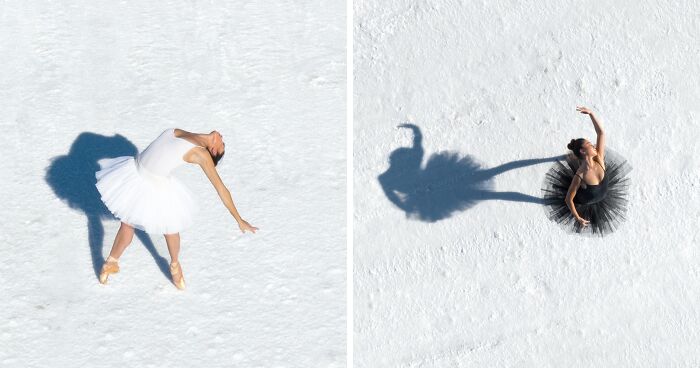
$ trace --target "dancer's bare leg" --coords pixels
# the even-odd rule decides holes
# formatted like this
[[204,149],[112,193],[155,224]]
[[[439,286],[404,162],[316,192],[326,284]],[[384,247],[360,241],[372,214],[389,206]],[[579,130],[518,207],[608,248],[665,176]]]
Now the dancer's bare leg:
[[116,273],[119,271],[118,260],[126,248],[132,241],[134,234],[134,228],[126,223],[122,222],[120,228],[117,233],[109,256],[103,265],[99,278],[99,281],[104,285],[107,281],[108,275],[112,273]]
[[109,255],[113,259],[118,260],[128,246],[132,241],[135,232],[134,227],[123,222],[122,222],[120,227],[115,237],[113,245]]
[[180,236],[178,232],[173,234],[164,234],[171,259],[171,263],[174,263],[178,261],[179,254],[180,250]]
[[164,234],[170,255],[171,259],[170,267],[170,271],[173,279],[173,283],[180,289],[184,289],[184,279],[181,267],[179,263],[180,241],[180,236],[178,232],[173,234]]

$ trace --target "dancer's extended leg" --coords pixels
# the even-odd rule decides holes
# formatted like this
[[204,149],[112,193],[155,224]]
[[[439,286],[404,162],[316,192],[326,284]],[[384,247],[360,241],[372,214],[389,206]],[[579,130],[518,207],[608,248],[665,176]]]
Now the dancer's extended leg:
[[128,246],[132,241],[135,232],[134,227],[126,223],[122,222],[120,227],[115,237],[112,249],[109,256],[114,259],[118,260]]
[[109,274],[119,272],[118,260],[126,248],[132,241],[134,234],[134,229],[132,226],[122,222],[120,228],[117,233],[109,256],[103,265],[102,269],[99,276],[99,280],[102,284],[106,283]]
[[179,263],[180,241],[180,236],[178,232],[173,234],[164,234],[166,241],[171,258],[170,269],[173,282],[178,289],[184,289],[185,285],[181,267]]

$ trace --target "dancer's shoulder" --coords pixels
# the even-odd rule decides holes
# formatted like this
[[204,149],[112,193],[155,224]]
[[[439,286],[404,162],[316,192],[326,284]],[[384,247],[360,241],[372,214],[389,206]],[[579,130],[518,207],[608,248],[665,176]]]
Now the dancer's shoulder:
[[211,156],[206,148],[199,146],[193,146],[184,156],[183,158],[186,162],[201,165],[205,165],[209,163],[213,163]]
[[592,159],[595,160],[605,171],[605,167],[604,156],[603,158],[600,154],[596,156]]

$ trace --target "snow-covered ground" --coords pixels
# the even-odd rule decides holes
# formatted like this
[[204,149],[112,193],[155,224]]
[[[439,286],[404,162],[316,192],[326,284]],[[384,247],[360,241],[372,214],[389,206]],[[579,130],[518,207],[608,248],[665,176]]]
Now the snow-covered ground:
[[[700,307],[700,233],[698,229],[700,177],[700,4],[692,1],[449,1],[367,0],[354,3],[354,361],[357,367],[694,367],[700,366]],[[596,138],[589,118],[574,111],[577,105],[587,105],[599,114],[608,135],[608,146],[627,158],[633,168],[628,219],[617,232],[601,239],[568,234],[546,218],[544,209],[527,198],[541,196],[540,188],[552,156],[563,155],[570,138]],[[436,193],[446,193],[462,184],[454,171],[471,167],[487,170],[506,164],[507,170],[493,170],[492,186],[481,189],[508,193],[460,208]],[[378,177],[385,172],[384,187],[418,197],[416,216],[408,217],[384,192]],[[412,122],[422,134],[421,151],[412,148],[414,133],[397,125]],[[406,188],[406,182],[421,183],[417,188]]]
[[[346,351],[346,246],[345,3],[337,1],[222,2],[162,1],[130,2],[96,1],[57,2],[19,1],[0,3],[0,87],[2,142],[0,149],[0,367],[345,367]],[[181,260],[188,290],[179,292],[169,281],[167,248],[163,237],[139,234],[121,258],[121,272],[110,277],[108,285],[99,285],[96,274],[110,249],[120,222],[105,215],[93,186],[98,158],[136,153],[169,126],[198,132],[221,131],[228,149],[218,168],[244,218],[261,230],[256,234],[242,234],[200,169],[187,164],[175,173],[203,202],[195,226],[182,233]]]

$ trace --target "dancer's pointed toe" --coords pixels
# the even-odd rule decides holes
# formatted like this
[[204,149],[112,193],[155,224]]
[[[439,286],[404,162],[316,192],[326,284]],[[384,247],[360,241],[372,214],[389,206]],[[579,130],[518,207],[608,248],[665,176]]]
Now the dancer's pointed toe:
[[119,271],[119,266],[116,259],[110,259],[111,257],[103,264],[103,266],[99,276],[99,280],[101,284],[106,284],[109,274],[116,273],[120,272]]
[[180,262],[174,262],[170,264],[170,270],[172,278],[173,283],[178,289],[183,290],[185,289],[185,283],[184,278],[181,267],[179,263]]

